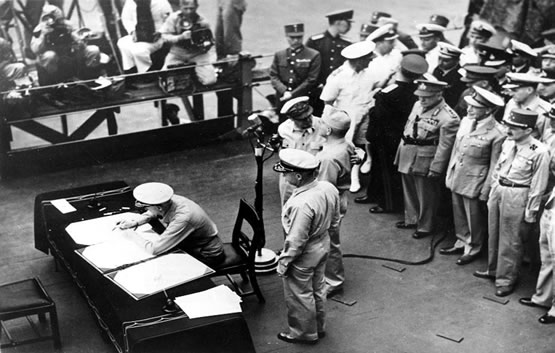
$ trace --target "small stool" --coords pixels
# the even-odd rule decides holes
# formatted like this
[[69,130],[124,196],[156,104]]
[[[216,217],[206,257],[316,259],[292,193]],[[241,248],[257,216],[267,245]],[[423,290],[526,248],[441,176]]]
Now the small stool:
[[[46,291],[38,278],[33,278],[11,283],[0,285],[0,337],[4,330],[10,343],[0,345],[0,348],[14,347],[18,345],[33,343],[46,340],[53,339],[55,349],[61,348],[61,342],[55,304]],[[20,341],[13,340],[4,324],[4,321],[20,318],[25,316],[36,333],[38,337],[31,339]],[[39,321],[44,322],[46,318],[45,313],[49,313],[51,328],[51,336],[41,336],[31,320],[27,317],[30,315],[38,315]]]

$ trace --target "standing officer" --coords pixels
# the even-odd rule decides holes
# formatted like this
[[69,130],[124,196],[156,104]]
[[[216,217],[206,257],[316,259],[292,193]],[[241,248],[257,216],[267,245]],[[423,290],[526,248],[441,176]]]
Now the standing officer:
[[[315,155],[320,151],[325,140],[322,131],[325,131],[325,127],[322,123],[321,118],[312,115],[313,109],[308,103],[309,98],[305,96],[290,99],[285,103],[281,109],[280,113],[288,119],[278,126],[278,134],[282,140],[282,148],[289,148],[303,150]],[[280,176],[279,184],[281,203],[283,206],[292,193],[291,184],[285,182],[285,178]]]
[[536,112],[538,116],[532,136],[537,139],[543,142],[547,140],[551,134],[551,130],[550,123],[544,114],[550,112],[550,104],[539,97],[537,90],[539,83],[549,81],[545,79],[529,73],[507,73],[507,77],[511,82],[502,87],[508,89],[512,92],[512,96],[505,108],[504,121],[511,113],[514,108],[525,109]]
[[[554,225],[555,219],[553,206],[555,195],[555,191],[552,190],[550,195],[546,202],[544,210],[540,219],[540,233],[539,244],[541,259],[541,266],[537,280],[536,289],[533,296],[519,299],[520,303],[527,306],[549,308],[549,311],[539,318],[539,322],[543,324],[550,324],[555,323],[555,300],[554,269],[555,259],[553,258],[555,254],[555,232]],[[555,105],[548,114],[551,120],[555,120]],[[552,173],[549,178],[552,179],[553,175]]]
[[533,132],[539,114],[533,111],[515,108],[502,120],[507,127],[507,140],[503,143],[502,151],[495,168],[488,204],[489,239],[488,246],[488,268],[484,271],[476,271],[473,276],[489,279],[495,279],[496,296],[506,296],[512,293],[517,282],[523,254],[523,244],[526,240],[535,222],[542,198],[548,181],[550,157],[548,147],[533,137]]
[[459,72],[460,67],[459,63],[459,59],[462,52],[460,49],[451,44],[442,42],[438,43],[439,49],[438,66],[433,71],[433,75],[439,80],[447,83],[448,85],[444,91],[443,96],[446,102],[451,108],[455,109],[457,103],[462,93],[466,88],[466,84],[461,81],[462,76]]
[[[316,156],[320,163],[318,180],[328,181],[338,189],[340,201],[340,223],[347,211],[348,199],[346,191],[350,189],[351,160],[351,156],[355,153],[353,144],[346,140],[345,136],[350,126],[351,120],[346,112],[341,110],[333,109],[327,113],[323,115],[322,120],[325,126],[325,131],[323,136],[326,140],[321,151]],[[340,224],[335,231],[330,231],[330,250],[327,262],[325,275],[326,279],[326,291],[328,297],[342,290],[345,277],[345,273],[342,258],[342,254],[340,246]]]
[[438,44],[443,37],[443,32],[445,31],[445,27],[435,24],[429,23],[424,24],[419,24],[416,26],[419,31],[419,36],[421,43],[421,49],[426,52],[426,59],[429,65],[429,72],[431,73],[436,68],[438,64],[439,50]]
[[305,151],[290,149],[284,149],[279,152],[280,161],[274,167],[275,171],[283,174],[288,183],[294,186],[295,190],[282,209],[282,223],[286,236],[283,250],[279,256],[277,272],[283,278],[284,292],[289,326],[288,331],[279,333],[278,339],[291,343],[299,343],[314,344],[325,335],[325,314],[324,307],[326,299],[325,288],[325,269],[330,243],[329,233],[336,231],[340,220],[338,191],[330,182],[316,180],[319,163],[316,157]]
[[401,66],[397,74],[395,83],[387,87],[376,94],[374,108],[370,110],[369,125],[366,136],[370,144],[370,150],[373,160],[373,165],[370,171],[370,183],[365,196],[355,198],[355,203],[368,203],[372,202],[370,195],[374,195],[377,206],[370,208],[370,213],[378,213],[400,211],[403,207],[403,198],[401,178],[393,163],[407,119],[417,99],[414,92],[418,86],[414,81],[428,70],[428,65],[423,56],[415,54],[406,54],[401,61]]
[[464,66],[468,64],[478,64],[480,61],[479,49],[477,46],[478,43],[486,43],[496,32],[495,28],[490,24],[482,20],[475,20],[470,24],[470,28],[467,35],[468,44],[462,50],[463,54],[461,55],[460,62],[461,66]]
[[[325,83],[328,76],[336,69],[342,65],[345,59],[340,53],[344,48],[352,43],[343,36],[350,30],[354,11],[350,9],[348,10],[342,10],[333,12],[326,15],[329,25],[327,30],[323,33],[311,36],[306,43],[307,47],[318,51],[321,55],[322,64],[317,83],[317,86],[321,89]],[[311,100],[311,104],[314,108],[314,115],[321,116],[325,104],[319,99],[321,90],[317,90],[312,91]]]
[[279,51],[275,55],[270,71],[270,76],[272,85],[276,91],[277,105],[278,111],[284,103],[292,98],[310,95],[311,91],[316,87],[321,65],[321,57],[319,52],[313,49],[308,48],[303,45],[304,25],[300,23],[285,25],[285,33],[289,44],[289,48]]
[[478,86],[492,92],[499,93],[499,88],[496,77],[499,70],[495,68],[491,67],[474,64],[469,64],[460,70],[461,75],[462,73],[461,81],[465,83],[467,87],[461,94],[457,104],[454,109],[460,117],[466,114],[468,105],[464,97],[473,95],[474,91],[473,87]]
[[378,76],[379,82],[378,87],[382,88],[385,87],[394,74],[398,71],[402,56],[401,52],[395,48],[395,41],[399,36],[392,23],[380,27],[368,36],[367,40],[372,41],[376,44],[374,52],[376,56],[369,64],[368,67],[370,71]]
[[395,161],[402,178],[405,208],[405,220],[397,223],[396,226],[401,229],[416,228],[413,238],[419,239],[431,235],[434,228],[434,221],[439,201],[442,176],[447,166],[459,124],[459,117],[446,103],[442,97],[442,93],[447,84],[429,75],[424,79],[417,80],[419,85],[414,94],[418,97],[403,131],[402,141],[399,145]]
[[487,201],[491,187],[492,174],[500,154],[502,144],[506,136],[500,124],[495,120],[493,113],[496,108],[504,105],[503,99],[499,96],[476,85],[473,96],[464,97],[469,105],[467,115],[461,121],[449,163],[446,176],[446,185],[451,191],[455,230],[457,241],[452,247],[439,249],[440,254],[446,255],[463,254],[456,262],[459,265],[465,265],[475,260],[480,254],[484,241],[487,237],[487,210],[485,202]]

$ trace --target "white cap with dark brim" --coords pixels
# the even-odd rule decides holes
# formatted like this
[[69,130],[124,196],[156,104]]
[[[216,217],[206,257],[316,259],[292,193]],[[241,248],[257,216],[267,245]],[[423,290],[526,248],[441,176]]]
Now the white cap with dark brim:
[[149,205],[159,205],[167,202],[170,200],[174,193],[173,189],[168,185],[163,183],[155,182],[149,182],[138,185],[133,191],[133,195],[136,200],[141,203]]

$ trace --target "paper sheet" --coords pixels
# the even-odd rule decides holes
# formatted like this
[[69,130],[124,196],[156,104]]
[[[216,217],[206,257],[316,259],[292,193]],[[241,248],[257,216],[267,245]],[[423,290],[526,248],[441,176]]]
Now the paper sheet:
[[138,299],[145,296],[156,293],[161,291],[193,280],[214,272],[214,271],[201,262],[186,253],[170,253],[136,265],[129,267],[118,272],[114,277],[114,281],[125,290]]
[[62,214],[66,214],[77,210],[65,199],[58,199],[56,200],[51,200],[50,203],[56,207]]
[[[117,222],[123,220],[134,220],[138,218],[139,214],[135,213],[127,212],[118,214],[72,223],[65,228],[67,232],[77,244],[88,245],[98,244],[109,240],[113,238],[114,228]],[[152,227],[148,224],[144,224],[137,229],[138,232],[147,232]]]
[[180,308],[192,319],[200,317],[219,315],[233,313],[237,313],[242,311],[240,304],[242,299],[234,292],[225,285],[221,285],[205,291],[200,292],[184,296],[177,297],[175,301]]
[[110,240],[105,242],[89,246],[83,250],[82,255],[84,257],[95,266],[103,270],[115,269],[122,266],[135,263],[141,261],[154,257],[154,256],[146,251],[135,243],[127,239],[123,235],[124,232],[133,232],[130,230],[124,231],[114,231]]

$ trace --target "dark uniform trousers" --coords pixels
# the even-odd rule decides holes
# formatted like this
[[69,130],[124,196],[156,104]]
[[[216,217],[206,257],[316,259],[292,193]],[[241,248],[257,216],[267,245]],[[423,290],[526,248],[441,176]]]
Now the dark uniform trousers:
[[339,34],[337,37],[332,36],[328,30],[323,33],[311,36],[306,43],[306,47],[311,48],[319,52],[321,56],[322,64],[315,89],[310,93],[310,103],[314,110],[313,114],[316,116],[321,116],[324,108],[324,102],[319,99],[323,85],[326,83],[327,78],[332,72],[343,64],[346,59],[340,54],[343,49],[352,43]]
[[412,82],[397,81],[396,83],[388,86],[375,95],[375,106],[370,111],[369,125],[366,136],[370,144],[370,151],[373,159],[373,163],[370,173],[370,181],[367,191],[367,197],[374,197],[376,203],[387,212],[403,210],[403,193],[401,177],[394,164],[395,157],[407,119],[416,100],[416,96],[412,95],[417,86]]

